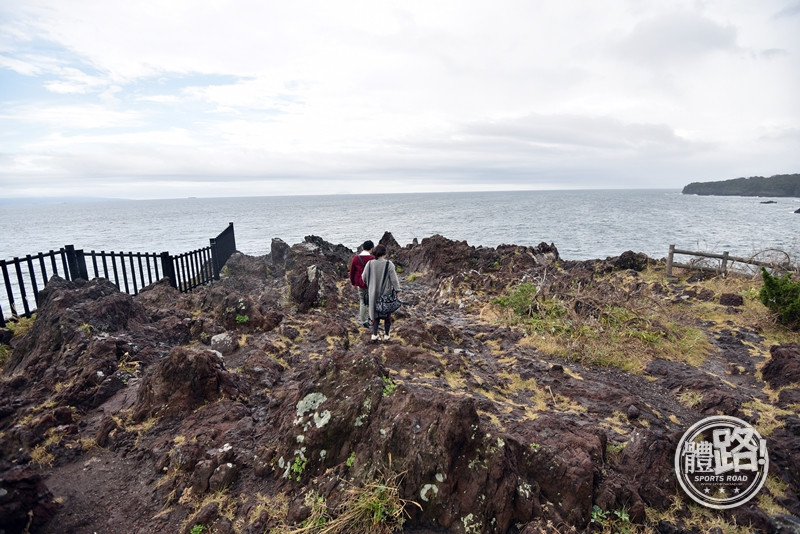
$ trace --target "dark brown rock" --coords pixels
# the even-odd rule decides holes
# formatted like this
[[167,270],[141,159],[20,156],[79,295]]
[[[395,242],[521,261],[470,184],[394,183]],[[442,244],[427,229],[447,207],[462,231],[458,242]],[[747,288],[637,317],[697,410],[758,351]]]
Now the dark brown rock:
[[238,469],[234,463],[223,463],[215,469],[208,482],[208,487],[210,491],[215,492],[221,491],[230,486],[235,481],[238,474]]
[[743,306],[744,300],[742,296],[737,294],[727,293],[723,293],[719,299],[721,305],[726,306],[732,306],[736,307]]
[[200,495],[206,492],[209,488],[209,481],[214,473],[215,467],[214,461],[209,460],[201,460],[195,467],[192,476],[192,490],[196,495]]
[[193,349],[177,348],[171,351],[168,357],[156,366],[151,374],[145,377],[139,391],[134,411],[136,421],[156,415],[163,416],[179,415],[195,409],[205,402],[214,401],[222,397],[235,398],[246,395],[247,387],[239,377],[227,371],[221,358],[213,352]]
[[2,327],[4,328],[0,328],[0,344],[9,344],[14,335],[12,330],[8,328]]
[[0,466],[0,524],[5,532],[23,532],[34,531],[49,521],[55,514],[59,507],[37,472],[29,466],[10,466]]
[[613,267],[617,270],[632,270],[638,272],[644,271],[647,267],[649,262],[648,256],[642,253],[636,253],[631,251],[624,252],[618,257],[611,260]]
[[764,367],[762,372],[764,380],[774,389],[794,383],[800,383],[800,344],[787,344],[785,345],[773,345],[770,349],[771,358]]

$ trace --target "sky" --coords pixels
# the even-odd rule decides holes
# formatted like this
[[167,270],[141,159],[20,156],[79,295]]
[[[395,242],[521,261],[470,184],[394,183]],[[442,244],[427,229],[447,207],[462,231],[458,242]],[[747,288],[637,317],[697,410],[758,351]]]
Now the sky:
[[142,198],[599,188],[680,188],[691,182],[800,172],[800,0],[623,0],[437,1],[107,0],[0,0],[0,198],[71,196]]

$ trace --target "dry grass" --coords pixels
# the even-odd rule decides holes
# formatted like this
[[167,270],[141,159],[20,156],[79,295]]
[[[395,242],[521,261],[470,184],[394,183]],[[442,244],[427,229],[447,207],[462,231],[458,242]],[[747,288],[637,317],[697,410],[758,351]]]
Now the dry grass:
[[606,367],[614,367],[641,375],[648,361],[657,358],[684,362],[695,366],[700,365],[712,348],[706,336],[689,321],[656,290],[657,275],[635,276],[621,272],[596,278],[592,283],[559,289],[537,288],[530,284],[520,284],[495,301],[503,323],[524,327],[528,336],[524,344],[533,345],[546,353],[584,364]]
[[401,532],[407,516],[406,507],[410,505],[420,507],[418,503],[399,497],[399,486],[403,474],[393,473],[388,475],[380,475],[377,480],[358,486],[352,486],[345,490],[342,501],[338,508],[332,512],[322,496],[312,491],[306,494],[304,503],[312,511],[299,527],[294,528],[282,524],[270,530],[270,534],[340,534],[363,533],[386,534]]
[[749,417],[757,416],[757,420],[753,425],[762,437],[770,436],[777,428],[782,428],[786,422],[779,419],[794,414],[791,411],[774,406],[757,399],[753,400],[742,404],[741,409],[744,414]]

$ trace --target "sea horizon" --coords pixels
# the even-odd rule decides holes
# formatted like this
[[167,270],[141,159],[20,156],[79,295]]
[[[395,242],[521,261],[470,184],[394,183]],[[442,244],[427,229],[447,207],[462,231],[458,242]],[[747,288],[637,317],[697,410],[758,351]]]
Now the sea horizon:
[[510,244],[536,246],[539,242],[553,243],[566,260],[604,258],[630,250],[664,258],[671,243],[683,248],[748,255],[766,247],[796,250],[799,216],[788,209],[800,207],[800,198],[775,197],[776,204],[763,205],[759,199],[770,198],[684,195],[676,188],[650,188],[630,189],[598,188],[582,189],[382,193],[352,193],[234,197],[193,197],[154,199],[78,199],[68,202],[4,205],[0,230],[6,238],[0,245],[0,260],[61,248],[68,243],[87,250],[181,253],[203,247],[232,221],[235,225],[238,250],[248,255],[268,254],[272,237],[292,245],[311,235],[354,249],[366,239],[379,240],[385,231],[390,231],[401,246],[437,234],[475,246]]

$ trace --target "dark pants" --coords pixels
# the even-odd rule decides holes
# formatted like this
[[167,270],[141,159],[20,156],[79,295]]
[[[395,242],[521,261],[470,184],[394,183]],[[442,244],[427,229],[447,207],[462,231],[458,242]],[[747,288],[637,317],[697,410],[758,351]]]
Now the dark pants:
[[[391,324],[393,323],[391,316],[386,317],[382,318],[384,322],[384,333],[387,334],[389,333]],[[372,335],[377,335],[378,331],[379,325],[381,318],[377,318],[372,321]]]

